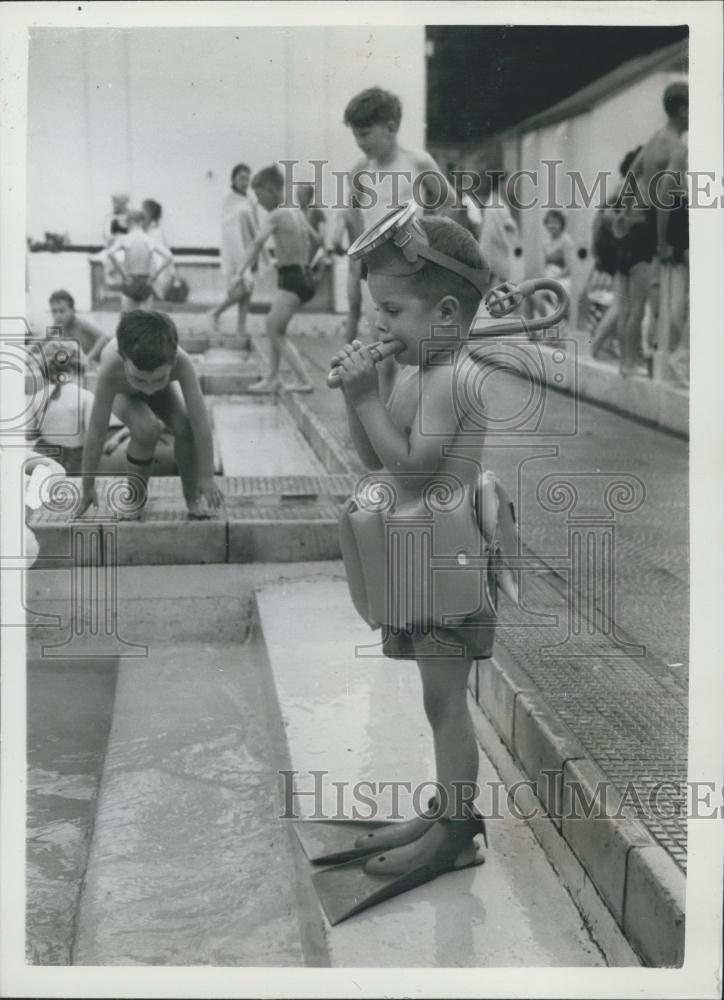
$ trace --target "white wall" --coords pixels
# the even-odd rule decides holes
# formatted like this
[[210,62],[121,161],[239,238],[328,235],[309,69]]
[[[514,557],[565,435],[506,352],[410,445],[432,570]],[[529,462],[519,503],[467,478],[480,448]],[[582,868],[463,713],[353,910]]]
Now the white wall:
[[580,325],[577,306],[592,264],[591,237],[596,207],[600,196],[596,194],[590,208],[584,208],[581,193],[575,193],[578,208],[569,207],[572,188],[567,174],[572,171],[579,171],[586,191],[594,191],[598,172],[609,172],[605,191],[613,195],[619,177],[618,166],[626,153],[647,141],[655,131],[666,122],[662,102],[663,92],[671,81],[681,79],[681,74],[659,71],[635,83],[585,112],[551,125],[518,135],[511,133],[506,138],[504,154],[505,168],[510,173],[516,169],[536,171],[540,179],[536,188],[527,180],[520,182],[517,190],[528,203],[537,200],[536,206],[520,212],[518,217],[525,254],[525,270],[528,277],[541,276],[543,269],[543,222],[549,195],[549,177],[553,168],[544,167],[543,160],[563,161],[556,169],[555,198],[566,207],[567,228],[577,248],[585,248],[590,252],[584,261],[576,257],[572,285],[571,320],[574,325]]
[[[228,186],[231,166],[243,160],[256,169],[283,158],[330,160],[330,170],[346,170],[358,154],[353,138],[342,122],[345,104],[357,91],[376,84],[396,92],[403,100],[402,145],[424,146],[425,90],[424,27],[397,28],[340,27],[242,28],[32,29],[30,45],[28,111],[28,235],[39,240],[45,231],[68,232],[73,244],[101,243],[103,218],[110,210],[110,194],[127,191],[135,206],[148,196],[162,202],[166,237],[175,246],[217,246],[219,241],[219,207]],[[328,178],[328,195],[335,189]]]
[[[682,79],[679,73],[655,72],[597,105],[589,111],[552,125],[525,133],[520,138],[519,168],[529,170],[538,170],[544,179],[535,193],[544,200],[547,193],[545,173],[541,168],[543,160],[563,160],[558,170],[564,182],[558,190],[564,204],[569,199],[570,186],[564,176],[570,171],[579,171],[587,189],[592,191],[598,171],[607,171],[611,174],[607,188],[613,194],[619,175],[617,167],[627,152],[646,142],[655,131],[666,122],[661,98],[667,85],[675,79]],[[540,206],[520,213],[521,230],[526,250],[528,275],[539,273],[542,257],[543,218],[546,208]],[[589,247],[597,197],[592,208],[566,209],[568,230],[577,245]],[[519,189],[530,201],[532,188],[529,182],[521,182]],[[514,150],[508,149],[505,166],[509,168],[518,157]]]

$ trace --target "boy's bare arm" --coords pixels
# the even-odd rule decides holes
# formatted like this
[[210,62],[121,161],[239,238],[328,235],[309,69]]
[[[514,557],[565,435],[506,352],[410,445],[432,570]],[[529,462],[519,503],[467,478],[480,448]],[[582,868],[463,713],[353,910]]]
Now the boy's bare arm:
[[[424,381],[420,396],[424,410],[424,422],[419,412],[408,434],[395,426],[379,396],[376,370],[369,350],[364,347],[348,356],[341,364],[343,387],[357,415],[372,448],[388,471],[395,472],[434,472],[442,465],[444,445],[451,443],[459,431],[459,415],[454,396],[455,386],[464,373],[455,365],[437,366],[419,372]],[[418,389],[415,385],[414,390],[417,396]]]
[[97,507],[97,497],[95,491],[95,478],[102,454],[105,437],[108,427],[114,398],[116,394],[113,364],[103,365],[102,363],[96,386],[94,399],[86,431],[82,459],[82,487],[83,495],[79,515],[85,512],[92,503]]
[[371,444],[359,417],[356,412],[352,403],[349,399],[346,392],[343,392],[348,420],[351,440],[360,459],[365,467],[371,470],[377,470],[382,468],[383,464]]
[[122,263],[119,259],[118,252],[123,249],[119,247],[114,250],[112,247],[108,252],[108,257],[121,275],[124,281],[128,281],[128,276]]
[[[429,153],[422,151],[415,156],[415,167],[419,175],[423,173],[428,174],[435,174],[436,178],[434,182],[430,179],[426,178],[423,184],[432,205],[435,205],[434,211],[444,215],[447,210],[454,207],[456,199],[453,189],[433,158]],[[441,202],[441,194],[445,197]]]
[[90,349],[86,351],[89,360],[96,360],[107,343],[110,339],[105,333],[98,328],[84,320],[79,328],[81,333],[85,335],[88,340],[92,345]]
[[[200,483],[213,484],[214,471],[213,462],[213,440],[209,418],[196,371],[186,352],[179,349],[176,365],[179,384],[183,394],[188,416],[192,429],[196,446]],[[206,491],[202,485],[202,493]]]
[[255,261],[265,243],[274,232],[276,227],[276,213],[272,212],[246,251],[239,268],[239,276],[245,272]]
[[346,176],[345,197],[345,207],[337,213],[332,236],[332,245],[336,252],[342,252],[342,242],[347,226],[348,210],[359,207],[360,190],[356,181],[356,174],[367,165],[365,159],[357,161]]
[[158,268],[149,278],[149,283],[154,283],[164,270],[169,267],[173,260],[173,256],[170,250],[161,244],[156,244],[153,249],[152,258],[153,260],[153,254],[157,254],[162,257],[162,263]]

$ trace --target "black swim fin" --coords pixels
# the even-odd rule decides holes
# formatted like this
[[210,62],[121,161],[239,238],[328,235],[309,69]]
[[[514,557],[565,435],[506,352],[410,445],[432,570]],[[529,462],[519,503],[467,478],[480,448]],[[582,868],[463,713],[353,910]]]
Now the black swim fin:
[[427,812],[405,821],[337,820],[301,820],[294,823],[294,829],[308,859],[315,864],[336,864],[364,857],[410,843],[424,834],[435,820],[438,807],[436,796],[429,799]]
[[312,882],[321,904],[331,925],[335,925],[364,910],[426,883],[445,873],[463,870],[484,863],[484,856],[480,854],[476,843],[474,858],[465,864],[457,864],[457,859],[476,833],[485,833],[482,817],[477,816],[465,821],[470,834],[468,839],[461,839],[453,846],[428,862],[414,866],[404,873],[390,874],[370,874],[365,869],[366,865],[373,864],[380,869],[384,868],[385,853],[376,856],[358,857],[347,862],[322,869],[312,875]]
[[355,842],[364,835],[382,828],[394,826],[394,822],[383,822],[359,820],[301,820],[294,823],[294,830],[309,861],[317,865],[334,865],[367,856],[380,849],[373,844],[366,847],[355,846]]

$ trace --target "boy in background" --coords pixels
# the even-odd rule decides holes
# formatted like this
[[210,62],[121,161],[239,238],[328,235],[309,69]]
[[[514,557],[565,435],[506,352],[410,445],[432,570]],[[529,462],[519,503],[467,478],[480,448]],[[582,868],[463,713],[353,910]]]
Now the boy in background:
[[286,338],[286,331],[290,320],[303,304],[313,298],[316,292],[316,287],[309,264],[319,240],[303,212],[299,207],[281,207],[284,196],[284,176],[275,164],[258,172],[253,178],[252,185],[259,202],[269,214],[267,220],[245,253],[238,269],[241,277],[254,263],[268,239],[273,235],[276,252],[277,280],[278,286],[266,323],[270,349],[270,365],[268,375],[248,388],[250,393],[272,393],[279,387],[279,369],[282,357],[289,365],[299,381],[287,387],[290,391],[313,392],[313,386],[305,365],[297,350]]
[[[455,193],[430,154],[423,150],[410,150],[399,145],[398,136],[402,115],[402,104],[397,96],[377,86],[363,91],[352,98],[345,109],[344,122],[351,130],[363,155],[352,167],[348,174],[350,207],[359,211],[359,221],[363,230],[375,226],[387,213],[414,198],[420,211],[443,212],[455,205]],[[362,305],[366,313],[370,329],[374,328],[374,306],[366,286],[364,267],[357,278],[357,268],[351,267],[348,285],[358,281]],[[388,360],[380,370],[385,392],[390,390],[395,366]],[[338,248],[347,219],[343,215],[339,220],[333,243]],[[347,327],[348,344],[357,335],[356,322],[352,318]],[[351,317],[355,309],[356,290],[348,288]]]
[[[122,279],[121,287],[122,297],[121,312],[148,306],[153,296],[153,287],[162,273],[171,263],[173,259],[170,250],[150,237],[145,231],[146,217],[142,211],[130,211],[127,216],[129,229],[128,234],[118,238],[108,251],[108,257],[120,274]],[[154,270],[154,257],[161,257],[162,264]]]
[[202,497],[212,512],[218,510],[222,497],[214,480],[212,435],[208,414],[194,366],[185,351],[179,347],[176,326],[166,314],[149,310],[133,310],[122,315],[114,342],[104,353],[98,374],[94,400],[84,446],[82,463],[83,489],[79,515],[92,505],[98,507],[95,479],[105,442],[111,411],[129,428],[130,438],[127,452],[128,472],[136,478],[129,485],[130,495],[140,494],[136,509],[129,516],[140,517],[147,497],[147,483],[163,424],[174,437],[174,455],[182,482],[184,497],[191,518],[209,517],[201,502]]
[[73,296],[63,288],[50,294],[49,302],[54,324],[62,329],[62,339],[71,339],[77,341],[81,350],[87,361],[93,362],[98,360],[103,349],[110,339],[107,335],[87,321],[78,317],[75,311],[75,302]]

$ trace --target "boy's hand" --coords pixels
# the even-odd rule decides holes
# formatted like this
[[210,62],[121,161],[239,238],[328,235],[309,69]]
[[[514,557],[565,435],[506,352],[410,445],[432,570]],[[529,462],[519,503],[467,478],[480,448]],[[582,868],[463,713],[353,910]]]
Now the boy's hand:
[[99,506],[98,498],[95,483],[88,486],[84,485],[81,502],[76,516],[81,516],[88,510],[91,505],[97,510]]
[[205,499],[208,506],[212,511],[218,511],[223,502],[223,495],[213,477],[202,477],[199,482],[199,495]]
[[355,340],[340,351],[335,357],[334,363],[340,370],[340,375],[343,389],[350,401],[355,403],[367,398],[379,395],[379,383],[377,369],[371,353],[367,347]]

